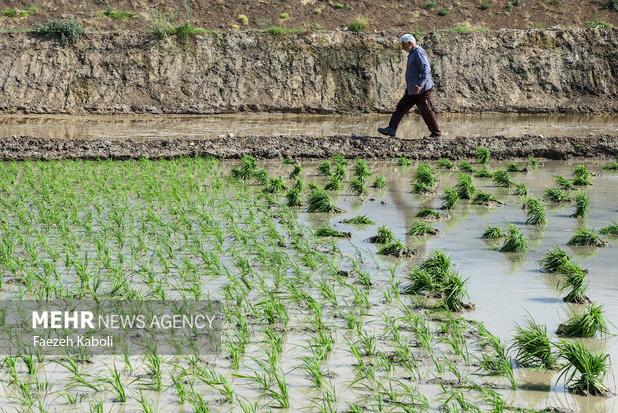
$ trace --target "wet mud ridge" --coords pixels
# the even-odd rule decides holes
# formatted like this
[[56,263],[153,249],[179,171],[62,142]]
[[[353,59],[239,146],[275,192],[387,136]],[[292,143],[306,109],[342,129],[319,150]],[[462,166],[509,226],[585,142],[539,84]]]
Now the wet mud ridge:
[[525,135],[517,137],[492,136],[484,137],[460,137],[437,140],[432,138],[407,139],[346,135],[324,136],[320,137],[292,135],[268,136],[226,136],[204,139],[187,138],[99,139],[76,139],[66,140],[25,136],[0,137],[0,159],[9,160],[102,159],[171,158],[185,156],[212,156],[222,158],[237,158],[247,153],[259,158],[324,158],[339,154],[349,157],[384,159],[406,156],[415,159],[436,159],[444,157],[454,159],[474,157],[476,146],[488,147],[495,159],[502,159],[533,156],[550,159],[591,158],[608,158],[618,156],[618,135],[602,135],[583,137],[544,137],[540,135]]

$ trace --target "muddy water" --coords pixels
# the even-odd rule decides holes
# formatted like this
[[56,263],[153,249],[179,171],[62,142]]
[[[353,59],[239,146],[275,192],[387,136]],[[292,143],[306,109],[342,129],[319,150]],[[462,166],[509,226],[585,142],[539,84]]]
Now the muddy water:
[[[591,214],[586,220],[570,218],[573,208],[569,205],[547,209],[548,225],[541,229],[526,225],[519,198],[509,194],[508,190],[495,187],[490,180],[474,178],[475,185],[485,191],[493,193],[508,205],[492,209],[459,203],[449,219],[434,223],[441,233],[437,236],[418,239],[405,235],[415,214],[421,206],[439,208],[441,188],[455,182],[456,172],[441,172],[438,193],[433,196],[420,196],[411,193],[409,181],[414,168],[395,167],[393,162],[370,164],[374,171],[387,177],[387,188],[378,191],[371,189],[366,201],[362,202],[355,196],[341,195],[336,198],[337,205],[347,211],[330,219],[306,213],[302,219],[314,226],[330,223],[335,228],[354,232],[352,240],[338,243],[343,252],[354,254],[356,248],[375,255],[377,247],[365,240],[376,232],[378,225],[388,225],[400,239],[419,250],[419,256],[405,261],[405,265],[415,265],[433,249],[442,249],[448,252],[463,277],[468,279],[470,299],[477,306],[475,310],[465,313],[465,317],[484,322],[490,331],[507,341],[511,341],[517,323],[524,324],[529,317],[546,326],[554,339],[558,339],[554,333],[559,324],[567,319],[569,312],[577,308],[562,301],[562,294],[556,289],[557,279],[539,271],[538,261],[548,249],[558,245],[572,255],[576,262],[589,270],[589,288],[588,295],[593,302],[603,305],[613,333],[618,333],[618,239],[606,236],[610,246],[603,248],[568,247],[566,244],[577,228],[582,226],[598,229],[618,219],[618,173],[601,171],[601,163],[586,161],[586,165],[599,175],[594,178],[595,186],[588,190],[591,198]],[[517,369],[520,391],[504,393],[509,401],[526,403],[539,408],[553,406],[588,412],[607,412],[618,411],[618,397],[607,398],[574,396],[566,392],[561,384],[556,383],[557,373]],[[479,238],[487,225],[503,225],[514,222],[528,238],[530,249],[524,257],[500,253],[496,249],[500,244],[489,243]],[[542,167],[529,173],[512,174],[517,182],[524,182],[529,188],[531,196],[542,198],[543,191],[554,184],[554,175],[570,176],[574,162],[546,161]],[[585,342],[591,349],[608,352],[614,362],[613,373],[607,380],[614,393],[618,390],[613,376],[618,372],[618,337],[610,337],[603,339],[590,339]],[[360,227],[338,223],[342,218],[365,214],[377,224]],[[381,261],[392,264],[397,260],[377,258]]]
[[[222,134],[249,135],[262,135],[297,134],[321,136],[341,133],[346,134],[368,135],[376,134],[376,128],[387,125],[389,116],[373,114],[345,115],[238,114],[210,116],[150,115],[109,115],[91,116],[39,115],[8,115],[0,118],[0,136],[24,135],[62,139],[81,138],[94,138],[117,139],[129,137],[139,138],[158,137],[214,137]],[[439,119],[445,137],[466,136],[489,136],[494,135],[517,136],[525,134],[541,134],[547,136],[585,136],[589,134],[615,133],[618,128],[618,117],[614,115],[580,115],[458,114],[440,114]],[[407,138],[427,136],[428,132],[419,115],[411,114],[401,124],[398,136]]]

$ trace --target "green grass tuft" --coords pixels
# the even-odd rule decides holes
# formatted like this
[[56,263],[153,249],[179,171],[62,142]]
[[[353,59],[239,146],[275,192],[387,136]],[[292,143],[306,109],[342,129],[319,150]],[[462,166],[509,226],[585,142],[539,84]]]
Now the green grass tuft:
[[454,167],[454,163],[450,160],[448,159],[442,158],[437,161],[437,167],[443,169],[451,169]]
[[592,185],[592,173],[583,165],[577,165],[573,170],[573,184],[577,186],[585,186]]
[[435,187],[438,181],[436,172],[431,168],[431,166],[425,163],[421,163],[417,168],[413,180],[413,192],[418,193],[424,193],[431,192]]
[[367,189],[365,183],[365,182],[362,178],[357,176],[351,181],[348,189],[350,193],[355,194],[353,195],[359,196],[366,195],[367,193]]
[[553,273],[560,272],[564,266],[571,263],[571,259],[569,255],[563,250],[557,246],[551,250],[547,251],[544,256],[540,261],[539,259],[539,264],[542,270],[547,273]]
[[386,183],[385,178],[384,176],[377,176],[374,181],[372,185],[373,188],[380,189],[384,188]]
[[618,222],[614,221],[613,219],[609,225],[601,229],[599,232],[604,235],[611,235],[618,236]]
[[481,164],[486,164],[489,162],[490,158],[490,150],[486,147],[482,146],[478,146],[475,151],[476,157],[477,162]]
[[397,257],[405,257],[410,256],[414,254],[413,250],[412,250],[399,240],[394,240],[380,248],[377,253],[380,255],[389,255]]
[[320,163],[317,168],[318,172],[319,175],[328,176],[331,174],[331,166],[329,161],[325,160],[321,162]]
[[57,40],[62,45],[67,45],[75,43],[84,33],[81,23],[73,18],[66,19],[55,19],[43,24],[37,24],[34,29],[34,32],[48,38]]
[[459,170],[463,172],[473,173],[477,171],[476,170],[468,161],[461,161],[458,166]]
[[377,235],[370,237],[369,241],[373,243],[387,244],[395,241],[395,237],[392,231],[386,226],[380,226],[377,231]]
[[304,33],[306,30],[299,28],[294,28],[277,25],[271,25],[262,29],[261,31],[268,34],[276,36],[295,34]]
[[421,208],[417,213],[415,216],[419,218],[437,219],[441,219],[443,216],[439,211],[434,209],[428,208]]
[[479,205],[490,206],[493,204],[501,205],[504,204],[500,201],[492,194],[484,192],[477,192],[474,196],[472,200],[472,204]]
[[333,203],[328,193],[323,189],[316,187],[311,188],[311,189],[307,199],[308,208],[308,212],[315,213],[323,213],[342,212],[342,210],[336,207]]
[[496,185],[500,187],[509,187],[513,185],[513,183],[510,177],[510,176],[506,170],[499,170],[493,173],[493,180]]
[[572,181],[568,179],[561,176],[556,176],[555,180],[558,187],[563,190],[569,190],[573,189],[574,186]]
[[528,189],[526,185],[522,183],[515,183],[514,186],[514,195],[521,196],[527,196],[528,194]]
[[368,21],[366,18],[362,17],[358,17],[348,23],[346,27],[347,27],[347,30],[353,32],[358,33],[362,32],[366,30],[368,26]]
[[103,15],[113,20],[123,21],[126,20],[131,19],[134,17],[134,13],[124,10],[114,9],[110,7],[108,7],[103,13]]
[[411,164],[411,160],[408,158],[404,156],[402,156],[398,158],[396,162],[396,165],[402,167],[409,167]]
[[548,202],[559,203],[566,202],[570,202],[572,198],[570,194],[562,189],[554,188],[550,188],[545,190],[544,194],[543,199]]
[[569,262],[564,265],[560,268],[560,272],[564,275],[559,284],[559,287],[561,291],[569,290],[567,294],[563,299],[566,302],[571,303],[582,304],[589,303],[590,299],[586,295],[587,288],[586,275],[585,271],[576,264]]
[[476,193],[476,189],[472,183],[472,179],[469,175],[463,174],[459,174],[457,177],[458,181],[455,187],[456,190],[460,199],[472,199],[475,193]]

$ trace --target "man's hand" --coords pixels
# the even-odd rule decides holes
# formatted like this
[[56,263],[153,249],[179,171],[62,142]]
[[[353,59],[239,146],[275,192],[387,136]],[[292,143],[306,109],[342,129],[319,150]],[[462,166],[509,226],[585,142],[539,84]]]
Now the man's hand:
[[419,94],[421,90],[421,87],[417,85],[414,85],[413,88],[413,93],[411,94],[415,95]]

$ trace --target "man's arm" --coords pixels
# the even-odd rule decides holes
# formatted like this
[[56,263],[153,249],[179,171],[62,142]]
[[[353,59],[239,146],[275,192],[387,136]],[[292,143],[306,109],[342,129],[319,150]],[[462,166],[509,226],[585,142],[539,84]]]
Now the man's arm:
[[420,93],[421,90],[427,79],[430,75],[430,65],[426,53],[418,53],[415,59],[413,60],[417,66],[417,71],[418,75],[413,88],[413,93],[416,94]]

